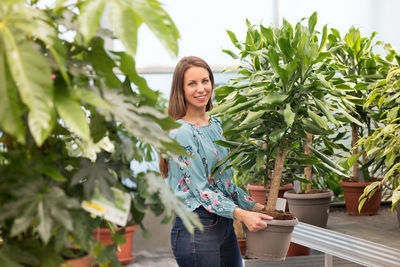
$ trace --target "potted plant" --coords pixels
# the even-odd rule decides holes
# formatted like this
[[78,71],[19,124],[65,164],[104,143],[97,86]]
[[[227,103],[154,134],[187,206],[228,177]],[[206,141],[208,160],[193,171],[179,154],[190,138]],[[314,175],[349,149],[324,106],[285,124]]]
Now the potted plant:
[[385,169],[383,180],[374,182],[366,187],[359,199],[358,209],[361,210],[367,201],[375,195],[379,189],[385,185],[389,187],[392,191],[392,210],[397,208],[397,216],[400,224],[400,212],[399,207],[400,193],[400,159],[399,155],[400,149],[400,106],[398,102],[399,88],[400,69],[399,67],[400,59],[399,55],[389,46],[391,52],[386,58],[391,61],[394,57],[398,63],[390,69],[385,79],[377,82],[375,89],[371,92],[364,107],[376,107],[379,109],[381,126],[376,129],[370,136],[364,137],[359,140],[358,146],[364,146],[367,154],[367,158],[376,161],[378,166],[383,165]]
[[376,32],[369,37],[362,37],[358,29],[351,27],[342,40],[338,31],[333,29],[328,38],[328,48],[332,49],[332,54],[335,58],[330,66],[340,74],[333,78],[336,88],[344,90],[341,94],[341,102],[336,103],[346,111],[342,120],[350,123],[351,129],[351,140],[352,154],[344,164],[349,168],[353,167],[353,176],[349,178],[345,177],[341,183],[345,199],[347,212],[351,215],[371,215],[376,214],[379,208],[381,199],[381,190],[379,189],[376,195],[367,201],[361,211],[357,210],[358,203],[358,199],[365,187],[377,179],[369,168],[374,162],[366,160],[366,154],[363,147],[357,147],[356,145],[360,137],[366,136],[370,135],[376,126],[376,121],[374,118],[374,110],[367,108],[362,108],[368,95],[371,91],[375,82],[383,77],[383,73],[388,69],[388,62],[372,52],[374,46],[372,42]]
[[[165,212],[166,220],[177,214],[184,219],[189,230],[202,226],[195,216],[187,212],[183,204],[176,199],[160,177],[150,172],[134,175],[130,167],[130,160],[149,160],[145,148],[151,146],[161,153],[183,153],[183,149],[175,142],[167,137],[164,131],[176,126],[173,121],[156,108],[157,95],[135,71],[135,65],[136,31],[142,21],[148,24],[169,51],[176,54],[178,33],[171,19],[155,1],[142,3],[119,1],[112,1],[110,11],[111,25],[115,30],[115,34],[127,47],[127,52],[113,52],[104,46],[104,40],[110,36],[108,31],[99,29],[100,18],[104,11],[105,1],[81,1],[67,4],[61,1],[39,9],[39,1],[7,1],[0,6],[0,97],[0,235],[3,241],[0,250],[0,261],[8,266],[60,266],[67,259],[93,254],[96,264],[104,266],[110,263],[119,266],[115,253],[117,245],[105,247],[92,237],[95,218],[81,208],[83,201],[90,201],[96,187],[111,203],[115,196],[110,188],[115,187],[131,195],[133,219],[140,225],[145,212],[152,210],[158,214]],[[115,75],[114,69],[123,75],[124,82]],[[150,16],[155,19],[146,20]]]
[[[215,94],[221,99],[213,112],[223,115],[232,115],[234,125],[229,131],[241,134],[241,140],[238,144],[227,141],[221,141],[217,143],[232,148],[228,157],[232,160],[226,165],[244,169],[259,170],[265,169],[266,177],[270,168],[273,173],[271,180],[266,208],[266,212],[275,218],[264,231],[253,233],[247,232],[247,256],[271,260],[284,260],[290,241],[290,234],[298,220],[292,218],[286,221],[280,219],[275,211],[277,198],[282,176],[285,166],[286,155],[290,152],[298,149],[300,141],[306,139],[307,132],[317,135],[325,135],[331,133],[326,120],[320,116],[324,115],[330,122],[337,123],[328,108],[324,98],[331,89],[332,85],[329,81],[332,76],[329,72],[324,72],[329,52],[324,52],[327,36],[327,27],[325,26],[321,35],[314,29],[317,21],[317,16],[315,12],[308,20],[308,25],[304,27],[300,21],[294,28],[284,19],[281,28],[254,26],[247,20],[248,29],[245,43],[240,43],[232,32],[227,31],[234,45],[240,50],[239,56],[231,51],[225,51],[233,57],[242,61],[237,73],[242,75],[231,84],[217,88]],[[276,227],[286,232],[286,238],[279,235],[278,240],[263,236],[266,234],[278,235],[275,231]],[[268,250],[265,240],[275,248]],[[283,246],[278,249],[278,241]],[[288,226],[275,226],[281,223]],[[257,245],[253,241],[263,242]]]

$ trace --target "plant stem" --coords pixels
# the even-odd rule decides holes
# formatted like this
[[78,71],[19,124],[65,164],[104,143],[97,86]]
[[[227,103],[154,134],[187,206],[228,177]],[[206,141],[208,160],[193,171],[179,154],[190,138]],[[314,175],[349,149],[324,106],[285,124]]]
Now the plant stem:
[[277,147],[276,160],[275,158],[274,172],[268,196],[267,208],[265,209],[268,211],[274,211],[276,208],[276,203],[278,195],[280,184],[285,158],[288,151],[288,147],[281,149],[282,144],[279,144]]
[[[358,125],[357,125],[353,123],[351,124],[352,132],[352,146],[354,149],[352,154],[358,154],[358,148],[354,148],[357,143],[358,141]],[[354,181],[358,181],[358,174],[357,172],[359,165],[357,161],[355,161],[353,165],[353,177]]]
[[[306,144],[304,146],[304,153],[311,156],[313,154],[308,146],[308,145],[312,146],[312,141],[313,137],[312,134],[311,134],[307,132]],[[304,173],[307,180],[311,182],[312,180],[312,166],[308,166],[304,168]],[[305,193],[307,193],[307,194],[311,192],[311,183],[308,183],[306,187]]]

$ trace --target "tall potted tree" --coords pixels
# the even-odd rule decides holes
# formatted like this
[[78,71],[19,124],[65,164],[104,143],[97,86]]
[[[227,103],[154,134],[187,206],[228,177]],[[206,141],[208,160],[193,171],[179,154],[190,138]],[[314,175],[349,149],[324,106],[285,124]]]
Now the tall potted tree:
[[370,135],[376,126],[376,121],[373,109],[363,108],[363,106],[376,81],[382,78],[388,67],[388,62],[373,52],[373,39],[376,34],[375,32],[369,37],[362,37],[359,29],[351,27],[342,40],[338,31],[333,29],[328,38],[328,47],[332,49],[332,54],[335,58],[330,66],[340,74],[333,79],[336,87],[343,90],[341,100],[337,104],[347,111],[341,121],[350,123],[351,131],[351,155],[345,164],[349,168],[353,168],[353,176],[349,178],[344,177],[341,185],[343,188],[347,211],[351,215],[371,215],[376,214],[379,208],[381,199],[381,190],[379,189],[376,195],[365,203],[364,208],[359,212],[357,208],[358,204],[358,199],[365,187],[370,184],[376,179],[370,167],[373,161],[367,161],[365,149],[361,146],[355,146],[361,137]]
[[[227,51],[233,58],[240,59],[241,64],[238,68],[238,72],[241,76],[231,84],[216,89],[216,94],[221,98],[214,112],[223,115],[233,115],[234,126],[229,130],[241,134],[241,142],[237,144],[222,140],[218,144],[230,147],[231,151],[227,158],[232,160],[226,165],[256,170],[271,169],[273,173],[271,180],[266,208],[266,212],[275,218],[264,231],[255,233],[247,232],[247,256],[271,260],[284,260],[289,245],[291,232],[298,220],[291,218],[285,221],[279,218],[279,212],[275,212],[278,193],[285,164],[286,155],[290,152],[298,149],[300,141],[306,139],[307,132],[317,135],[333,133],[328,127],[327,122],[322,115],[335,124],[336,121],[330,112],[324,97],[330,92],[332,85],[329,80],[332,76],[330,72],[326,72],[326,60],[331,54],[324,50],[327,39],[327,27],[325,26],[321,35],[316,31],[317,15],[315,12],[308,20],[308,24],[304,27],[300,21],[294,28],[284,19],[280,28],[256,26],[247,21],[248,30],[245,43],[240,43],[232,32],[227,31],[233,43],[240,51],[239,56],[231,51]],[[277,233],[277,227],[280,232],[286,232],[286,238]],[[275,248],[267,248],[269,243]],[[277,250],[278,244],[282,244],[281,248]]]
[[[165,212],[167,219],[178,213],[190,230],[201,226],[196,217],[187,212],[183,204],[175,198],[161,178],[152,172],[135,176],[130,168],[130,161],[134,158],[138,160],[145,159],[146,146],[151,146],[161,153],[183,153],[183,149],[163,132],[175,125],[172,120],[156,109],[157,95],[135,71],[136,31],[142,22],[146,23],[156,34],[170,52],[176,54],[178,34],[171,19],[156,1],[129,2],[125,1],[80,1],[72,2],[58,1],[44,7],[46,1],[4,1],[0,7],[0,233],[2,241],[0,249],[0,262],[8,266],[60,266],[68,258],[74,258],[91,253],[98,264],[119,266],[115,253],[120,239],[112,246],[103,246],[91,236],[96,220],[80,207],[83,201],[90,201],[96,188],[110,201],[114,202],[114,194],[110,188],[115,187],[131,195],[132,216],[136,224],[141,224],[144,213],[151,209],[158,213]],[[107,3],[110,8],[109,17],[116,36],[127,46],[127,52],[113,52],[104,46],[105,39],[109,37],[109,32],[99,29],[100,19]],[[124,82],[118,78],[114,71],[123,74]],[[135,183],[126,183],[128,178]]]

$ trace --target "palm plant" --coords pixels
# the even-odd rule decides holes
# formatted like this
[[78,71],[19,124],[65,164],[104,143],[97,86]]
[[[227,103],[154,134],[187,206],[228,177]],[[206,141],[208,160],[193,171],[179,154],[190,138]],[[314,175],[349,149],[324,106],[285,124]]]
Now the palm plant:
[[[196,217],[185,210],[184,205],[173,195],[160,176],[151,172],[134,175],[130,167],[130,160],[151,160],[151,150],[166,154],[185,153],[179,144],[167,137],[164,131],[177,126],[172,119],[157,109],[158,94],[149,88],[144,80],[135,72],[135,58],[138,28],[145,22],[171,54],[176,54],[179,34],[171,19],[156,0],[128,1],[123,0],[103,1],[55,1],[49,6],[43,7],[42,1],[9,0],[2,3],[0,10],[0,233],[2,240],[0,251],[0,261],[8,266],[58,266],[64,261],[62,256],[71,256],[71,247],[95,254],[98,263],[105,267],[110,261],[116,266],[115,250],[121,239],[116,237],[116,245],[104,247],[93,239],[92,231],[99,221],[81,208],[81,203],[86,200],[90,201],[96,189],[110,201],[114,201],[113,187],[129,193],[132,200],[131,204],[132,222],[141,224],[144,214],[150,210],[157,214],[164,213],[167,221],[176,214],[183,218],[186,227],[193,232],[195,226],[202,227]],[[117,52],[107,49],[104,44],[108,38],[118,38],[126,46],[126,52]],[[106,6],[112,31],[98,27]]]
[[[268,196],[267,211],[275,210],[277,196],[285,164],[286,157],[289,152],[298,151],[302,140],[306,139],[307,133],[318,135],[328,135],[332,133],[328,121],[335,125],[339,124],[331,112],[331,104],[327,101],[327,97],[334,88],[330,80],[334,73],[327,68],[328,60],[331,55],[330,51],[324,51],[328,37],[327,26],[323,27],[322,35],[316,31],[317,14],[313,13],[305,27],[300,21],[294,28],[284,19],[281,28],[256,26],[247,21],[248,30],[245,43],[240,43],[233,32],[227,31],[233,43],[240,51],[239,56],[231,51],[227,51],[233,58],[240,59],[241,64],[238,68],[238,73],[242,76],[233,80],[232,84],[217,88],[214,94],[221,99],[213,112],[222,115],[228,115],[233,116],[234,126],[228,131],[240,134],[241,142],[220,141],[219,145],[224,145],[231,148],[231,152],[225,160],[232,159],[227,165],[256,172],[263,172],[266,180],[270,172],[262,170],[273,168],[273,173]],[[319,153],[317,159],[325,169],[340,172],[341,168]],[[313,156],[305,156],[308,160],[307,166]]]

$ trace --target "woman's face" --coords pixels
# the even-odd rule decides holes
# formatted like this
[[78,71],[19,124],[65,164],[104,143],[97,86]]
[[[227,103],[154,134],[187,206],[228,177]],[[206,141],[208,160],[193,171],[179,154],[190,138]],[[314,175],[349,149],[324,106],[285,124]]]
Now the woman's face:
[[187,109],[193,109],[198,110],[200,109],[205,111],[206,106],[211,97],[212,91],[212,84],[210,80],[208,71],[204,68],[195,66],[189,68],[184,75],[184,96],[186,101],[186,105]]

